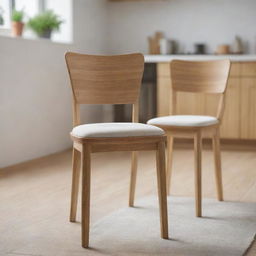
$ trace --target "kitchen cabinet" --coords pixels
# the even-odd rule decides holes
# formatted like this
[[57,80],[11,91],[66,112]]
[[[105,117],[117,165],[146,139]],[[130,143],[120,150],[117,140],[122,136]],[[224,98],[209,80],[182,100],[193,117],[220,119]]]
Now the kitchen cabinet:
[[223,121],[221,125],[221,129],[220,132],[222,138],[235,139],[241,138],[240,137],[241,129],[240,125],[241,121],[241,109],[240,104],[241,100],[240,89],[241,85],[240,82],[240,78],[234,77],[231,76],[228,81],[226,94],[225,109],[223,117]]
[[171,113],[170,107],[171,91],[171,87],[170,78],[166,77],[158,77],[157,82],[157,116],[162,116],[169,115],[170,111]]
[[[231,67],[230,75],[227,86],[225,110],[223,118],[223,122],[221,125],[221,138],[232,139],[256,139],[256,61],[252,62],[232,62]],[[217,111],[218,99],[218,95],[198,95],[190,93],[182,93],[184,92],[178,94],[178,99],[177,114],[184,114],[211,115],[215,116]],[[157,63],[157,116],[163,116],[171,114],[171,75],[168,61],[161,63]]]
[[244,139],[256,139],[256,74],[255,77],[244,77],[241,82],[241,138]]

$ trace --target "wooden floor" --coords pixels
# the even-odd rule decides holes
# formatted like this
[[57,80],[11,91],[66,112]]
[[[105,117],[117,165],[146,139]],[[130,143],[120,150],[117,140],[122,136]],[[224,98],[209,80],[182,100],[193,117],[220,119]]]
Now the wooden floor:
[[[18,251],[27,243],[33,243],[33,239],[38,240],[37,234],[32,235],[28,232],[36,232],[27,228],[32,224],[43,228],[43,219],[49,218],[48,212],[53,212],[58,218],[58,212],[64,212],[68,226],[69,200],[71,177],[71,151],[66,151],[61,153],[35,160],[9,168],[1,169],[0,174],[0,255],[37,255],[32,251]],[[115,210],[128,205],[129,169],[130,153],[120,152],[122,153],[102,153],[93,155],[92,170],[92,223]],[[256,202],[256,151],[232,150],[222,150],[223,166],[224,200],[251,202]],[[171,193],[176,196],[194,196],[193,173],[193,152],[189,149],[176,149],[174,155],[174,172]],[[139,156],[139,165],[136,198],[156,193],[155,156],[152,152],[142,152]],[[215,191],[213,157],[211,150],[205,150],[203,154],[203,196],[208,197],[215,197]],[[256,255],[256,246],[254,246],[247,255]],[[64,255],[53,252],[39,255]],[[49,238],[51,228],[49,227]]]

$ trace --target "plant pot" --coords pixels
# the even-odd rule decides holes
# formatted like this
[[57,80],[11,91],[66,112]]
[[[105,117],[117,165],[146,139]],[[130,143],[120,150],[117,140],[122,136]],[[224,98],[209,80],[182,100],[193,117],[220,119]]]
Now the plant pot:
[[12,35],[17,36],[22,36],[24,25],[24,23],[20,22],[12,22]]
[[46,30],[40,35],[41,38],[50,39],[51,38],[52,30],[50,29]]

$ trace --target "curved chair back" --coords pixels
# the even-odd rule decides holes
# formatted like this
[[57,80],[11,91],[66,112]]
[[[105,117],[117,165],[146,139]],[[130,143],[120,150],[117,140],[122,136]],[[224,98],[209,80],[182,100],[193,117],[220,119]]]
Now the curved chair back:
[[217,117],[220,121],[222,119],[224,108],[224,98],[227,86],[228,79],[230,70],[230,60],[202,61],[191,61],[173,60],[170,65],[171,69],[172,96],[172,114],[176,114],[177,92],[201,93],[214,94],[220,94],[220,96],[217,113]]
[[174,91],[190,92],[197,93],[224,93],[226,89],[227,81],[229,73],[230,65],[230,60],[205,61],[187,61],[175,60],[171,62],[171,71],[172,87]]
[[78,53],[68,52],[65,56],[73,93],[74,109],[74,125],[80,124],[79,117],[79,104],[134,104],[135,111],[133,120],[136,121],[138,113],[138,102],[141,84],[144,68],[144,55],[137,53],[133,54],[110,56],[103,56],[79,54]]

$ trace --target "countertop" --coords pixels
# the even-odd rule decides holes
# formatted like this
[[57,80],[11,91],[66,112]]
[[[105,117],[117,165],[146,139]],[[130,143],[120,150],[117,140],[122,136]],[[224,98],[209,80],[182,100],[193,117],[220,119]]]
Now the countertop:
[[152,63],[169,62],[172,60],[176,59],[183,60],[190,60],[201,61],[225,59],[229,59],[230,61],[237,62],[250,62],[255,61],[256,63],[256,55],[250,54],[252,55],[247,54],[249,55],[244,54],[242,55],[180,55],[176,54],[178,55],[145,55],[145,62],[148,63]]

